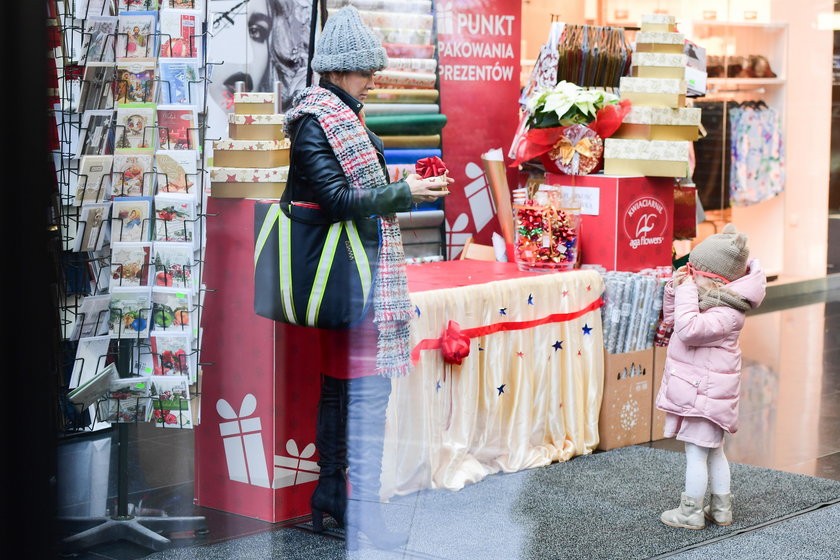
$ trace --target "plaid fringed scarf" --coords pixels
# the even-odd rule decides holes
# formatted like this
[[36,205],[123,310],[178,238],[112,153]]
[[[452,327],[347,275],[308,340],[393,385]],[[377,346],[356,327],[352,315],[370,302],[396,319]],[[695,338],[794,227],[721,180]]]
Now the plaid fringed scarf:
[[[405,271],[405,260],[399,225],[395,214],[380,216],[381,228],[381,239],[373,297],[374,320],[379,330],[375,373],[387,377],[405,376],[411,370],[410,353],[409,324],[412,314]],[[285,122],[287,133],[294,122],[306,114],[313,115],[321,126],[352,188],[374,188],[386,186],[387,182],[368,134],[356,114],[333,93],[319,86],[313,86],[302,90],[295,96],[292,109],[286,113]]]

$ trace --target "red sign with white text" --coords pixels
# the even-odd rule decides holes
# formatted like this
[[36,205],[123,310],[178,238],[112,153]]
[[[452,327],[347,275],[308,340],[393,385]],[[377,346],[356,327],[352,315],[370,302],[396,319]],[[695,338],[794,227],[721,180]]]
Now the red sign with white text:
[[500,232],[495,208],[481,159],[482,154],[497,147],[506,153],[518,124],[518,100],[520,89],[521,0],[455,0],[436,2],[437,20],[441,110],[448,118],[442,133],[443,158],[456,182],[445,202],[447,258],[456,258],[468,237],[473,236],[478,243],[491,244],[492,232]]

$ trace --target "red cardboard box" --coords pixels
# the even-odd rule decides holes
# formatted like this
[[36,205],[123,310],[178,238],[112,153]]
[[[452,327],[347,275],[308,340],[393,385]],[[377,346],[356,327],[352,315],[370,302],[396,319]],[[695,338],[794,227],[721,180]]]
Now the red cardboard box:
[[551,185],[573,187],[583,202],[580,239],[581,264],[595,264],[604,266],[608,270],[615,270],[637,272],[646,268],[671,265],[672,259],[674,211],[673,202],[674,180],[670,178],[617,176],[599,174],[574,176],[546,173],[546,182]]

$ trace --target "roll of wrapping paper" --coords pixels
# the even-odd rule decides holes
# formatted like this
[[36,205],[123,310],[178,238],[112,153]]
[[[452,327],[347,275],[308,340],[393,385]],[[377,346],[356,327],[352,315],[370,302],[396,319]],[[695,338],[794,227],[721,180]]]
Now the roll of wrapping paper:
[[384,150],[384,156],[387,164],[409,164],[413,165],[419,160],[428,157],[436,156],[441,158],[442,152],[440,149],[432,148],[424,149],[388,149]]
[[446,115],[438,114],[394,115],[366,116],[365,125],[376,134],[381,136],[418,135],[440,134],[447,121]]
[[437,103],[439,96],[439,92],[435,89],[407,89],[377,88],[369,91],[365,103],[366,106],[371,104],[382,103]]
[[[359,14],[362,20],[367,26],[375,28],[390,28],[417,29],[431,31],[433,26],[433,17],[430,13],[422,14],[407,12],[401,10],[391,11],[382,11],[364,10],[360,9]],[[331,16],[337,10],[333,9],[328,9],[328,15]]]
[[434,73],[437,69],[437,60],[433,58],[389,58],[385,70],[392,70]]
[[383,42],[383,45],[389,58],[430,58],[434,57],[435,46],[431,44],[423,45],[396,43],[389,43]]
[[364,109],[366,117],[386,115],[409,114],[433,114],[441,112],[438,104],[403,104],[373,103],[371,104],[366,104]]
[[426,30],[420,29],[408,29],[388,27],[370,27],[373,34],[379,38],[382,43],[413,45],[425,45],[433,47],[432,43],[432,33],[431,29]]
[[511,194],[507,180],[505,167],[501,150],[492,150],[481,156],[484,168],[496,208],[501,231],[506,243],[510,244],[514,243],[514,222],[511,201]]
[[431,135],[411,136],[407,135],[389,136],[380,136],[385,148],[436,148],[440,146],[441,138],[440,134]]
[[377,11],[410,12],[411,13],[430,14],[432,10],[432,0],[327,0],[327,7],[333,9],[337,9],[347,5],[352,5],[360,10]]
[[414,228],[427,228],[438,227],[443,223],[444,217],[444,210],[425,210],[420,212],[401,212],[396,214],[398,220],[399,220],[401,227]]
[[375,84],[380,87],[398,88],[396,87],[428,89],[434,88],[437,77],[435,73],[431,72],[418,72],[391,70],[386,69],[376,73],[374,77]]

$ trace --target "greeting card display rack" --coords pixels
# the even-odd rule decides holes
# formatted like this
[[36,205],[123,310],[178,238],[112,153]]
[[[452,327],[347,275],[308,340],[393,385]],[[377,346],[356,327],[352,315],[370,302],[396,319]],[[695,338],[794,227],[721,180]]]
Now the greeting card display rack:
[[[158,551],[171,543],[163,534],[185,531],[207,532],[204,517],[133,516],[128,499],[128,425],[152,420],[161,428],[191,428],[199,420],[201,320],[205,288],[201,282],[204,252],[206,195],[204,157],[208,79],[206,23],[209,3],[205,0],[48,0],[48,25],[53,31],[52,116],[55,122],[51,146],[58,187],[56,224],[61,238],[59,317],[63,334],[62,378],[57,380],[62,413],[60,437],[80,436],[117,425],[118,461],[118,497],[110,516],[61,519],[66,528],[82,530],[61,542],[65,549],[82,549],[121,538]],[[75,404],[66,396],[73,389],[95,382],[98,373],[113,363],[120,377],[105,387],[93,406]],[[134,383],[150,393],[141,397],[125,393],[124,385]]]

